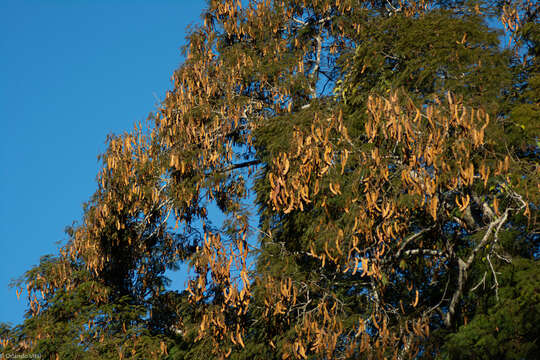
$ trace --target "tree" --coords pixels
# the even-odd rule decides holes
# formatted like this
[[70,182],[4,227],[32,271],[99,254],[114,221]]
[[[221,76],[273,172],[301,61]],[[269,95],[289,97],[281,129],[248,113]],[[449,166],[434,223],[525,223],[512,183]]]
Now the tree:
[[[495,1],[416,1],[291,0],[251,2],[244,7],[239,1],[210,1],[201,25],[189,35],[185,63],[173,74],[174,86],[146,127],[139,125],[131,132],[109,138],[96,194],[86,206],[83,224],[69,228],[70,239],[57,257],[46,258],[19,282],[27,285],[30,308],[25,323],[13,329],[3,329],[5,350],[39,352],[54,358],[116,357],[223,358],[382,358],[504,356],[532,357],[538,350],[538,187],[538,10],[531,2],[499,3]],[[176,268],[189,263],[193,274],[184,293],[168,291],[165,270]],[[221,227],[211,222],[216,208],[228,218]],[[505,32],[490,26],[499,15]],[[508,46],[501,45],[502,34],[511,40]]]

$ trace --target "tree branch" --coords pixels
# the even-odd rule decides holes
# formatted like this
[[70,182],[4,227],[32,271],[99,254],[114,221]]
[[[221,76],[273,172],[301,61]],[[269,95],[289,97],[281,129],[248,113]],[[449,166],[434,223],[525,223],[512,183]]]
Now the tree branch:
[[414,255],[418,255],[416,254],[422,255],[426,254],[427,255],[431,255],[435,256],[440,255],[438,256],[443,256],[444,254],[443,252],[438,250],[423,249],[417,248],[419,249],[406,250],[408,251],[403,252],[403,255],[407,256]]
[[509,210],[507,209],[501,217],[492,221],[489,225],[487,230],[479,244],[475,247],[465,262],[460,258],[458,258],[459,275],[458,276],[458,286],[453,295],[444,321],[446,327],[450,327],[455,313],[457,304],[463,292],[464,284],[467,278],[469,269],[474,260],[476,255],[487,243],[496,226],[501,226],[507,219]]
[[316,86],[317,88],[318,77],[320,66],[322,47],[322,38],[320,33],[320,31],[315,39],[317,43],[316,57],[315,64],[312,74],[313,85],[311,90],[313,99],[317,98],[317,93]]
[[431,230],[436,226],[432,225],[431,227],[425,228],[418,232],[412,235],[404,241],[397,252],[393,258],[399,258],[407,245],[421,236],[425,233]]
[[228,172],[236,169],[243,168],[251,166],[260,164],[262,162],[259,160],[252,160],[250,161],[243,162],[241,163],[233,164],[227,167],[220,169],[216,169],[216,171],[214,172],[221,173]]

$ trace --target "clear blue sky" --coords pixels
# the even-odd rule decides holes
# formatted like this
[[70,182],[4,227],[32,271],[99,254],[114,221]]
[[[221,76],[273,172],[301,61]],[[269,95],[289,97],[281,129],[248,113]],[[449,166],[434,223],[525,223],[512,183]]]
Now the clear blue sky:
[[204,0],[133,1],[123,0],[48,0],[0,0],[0,102],[1,170],[0,247],[0,322],[18,323],[22,321],[25,303],[16,299],[15,291],[8,287],[10,280],[18,277],[38,262],[42,255],[56,252],[57,242],[65,240],[64,228],[82,216],[81,204],[89,198],[96,188],[95,178],[98,170],[97,155],[104,150],[106,134],[132,129],[133,123],[145,119],[171,86],[170,77],[182,60],[180,50],[185,41],[186,26],[200,21],[200,14],[205,4]]

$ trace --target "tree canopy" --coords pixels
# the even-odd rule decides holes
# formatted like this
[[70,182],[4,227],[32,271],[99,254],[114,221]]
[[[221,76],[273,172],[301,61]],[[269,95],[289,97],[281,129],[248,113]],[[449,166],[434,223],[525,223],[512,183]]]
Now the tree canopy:
[[[27,297],[28,309],[23,325],[0,327],[1,348],[4,353],[39,353],[51,359],[209,359],[279,359],[532,358],[539,352],[540,292],[538,213],[539,187],[540,82],[538,5],[534,1],[380,0],[264,0],[258,1],[210,0],[201,23],[190,32],[184,52],[186,60],[172,76],[173,85],[157,111],[131,131],[109,137],[95,194],[84,206],[83,221],[68,228],[69,239],[54,256],[47,256],[16,283],[17,293]],[[170,290],[166,270],[191,269],[185,292]],[[215,220],[217,211],[226,217],[222,225]]]

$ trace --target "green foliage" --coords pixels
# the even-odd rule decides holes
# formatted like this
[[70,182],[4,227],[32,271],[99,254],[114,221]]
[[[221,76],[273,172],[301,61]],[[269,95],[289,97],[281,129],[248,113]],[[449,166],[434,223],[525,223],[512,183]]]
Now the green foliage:
[[478,311],[466,325],[461,325],[457,332],[449,335],[445,345],[448,358],[453,359],[468,359],[472,358],[485,359],[503,358],[508,359],[534,359],[540,350],[538,342],[540,331],[538,324],[540,320],[540,269],[535,261],[520,259],[514,259],[512,263],[501,268],[499,297],[499,301],[493,303],[483,311]]

